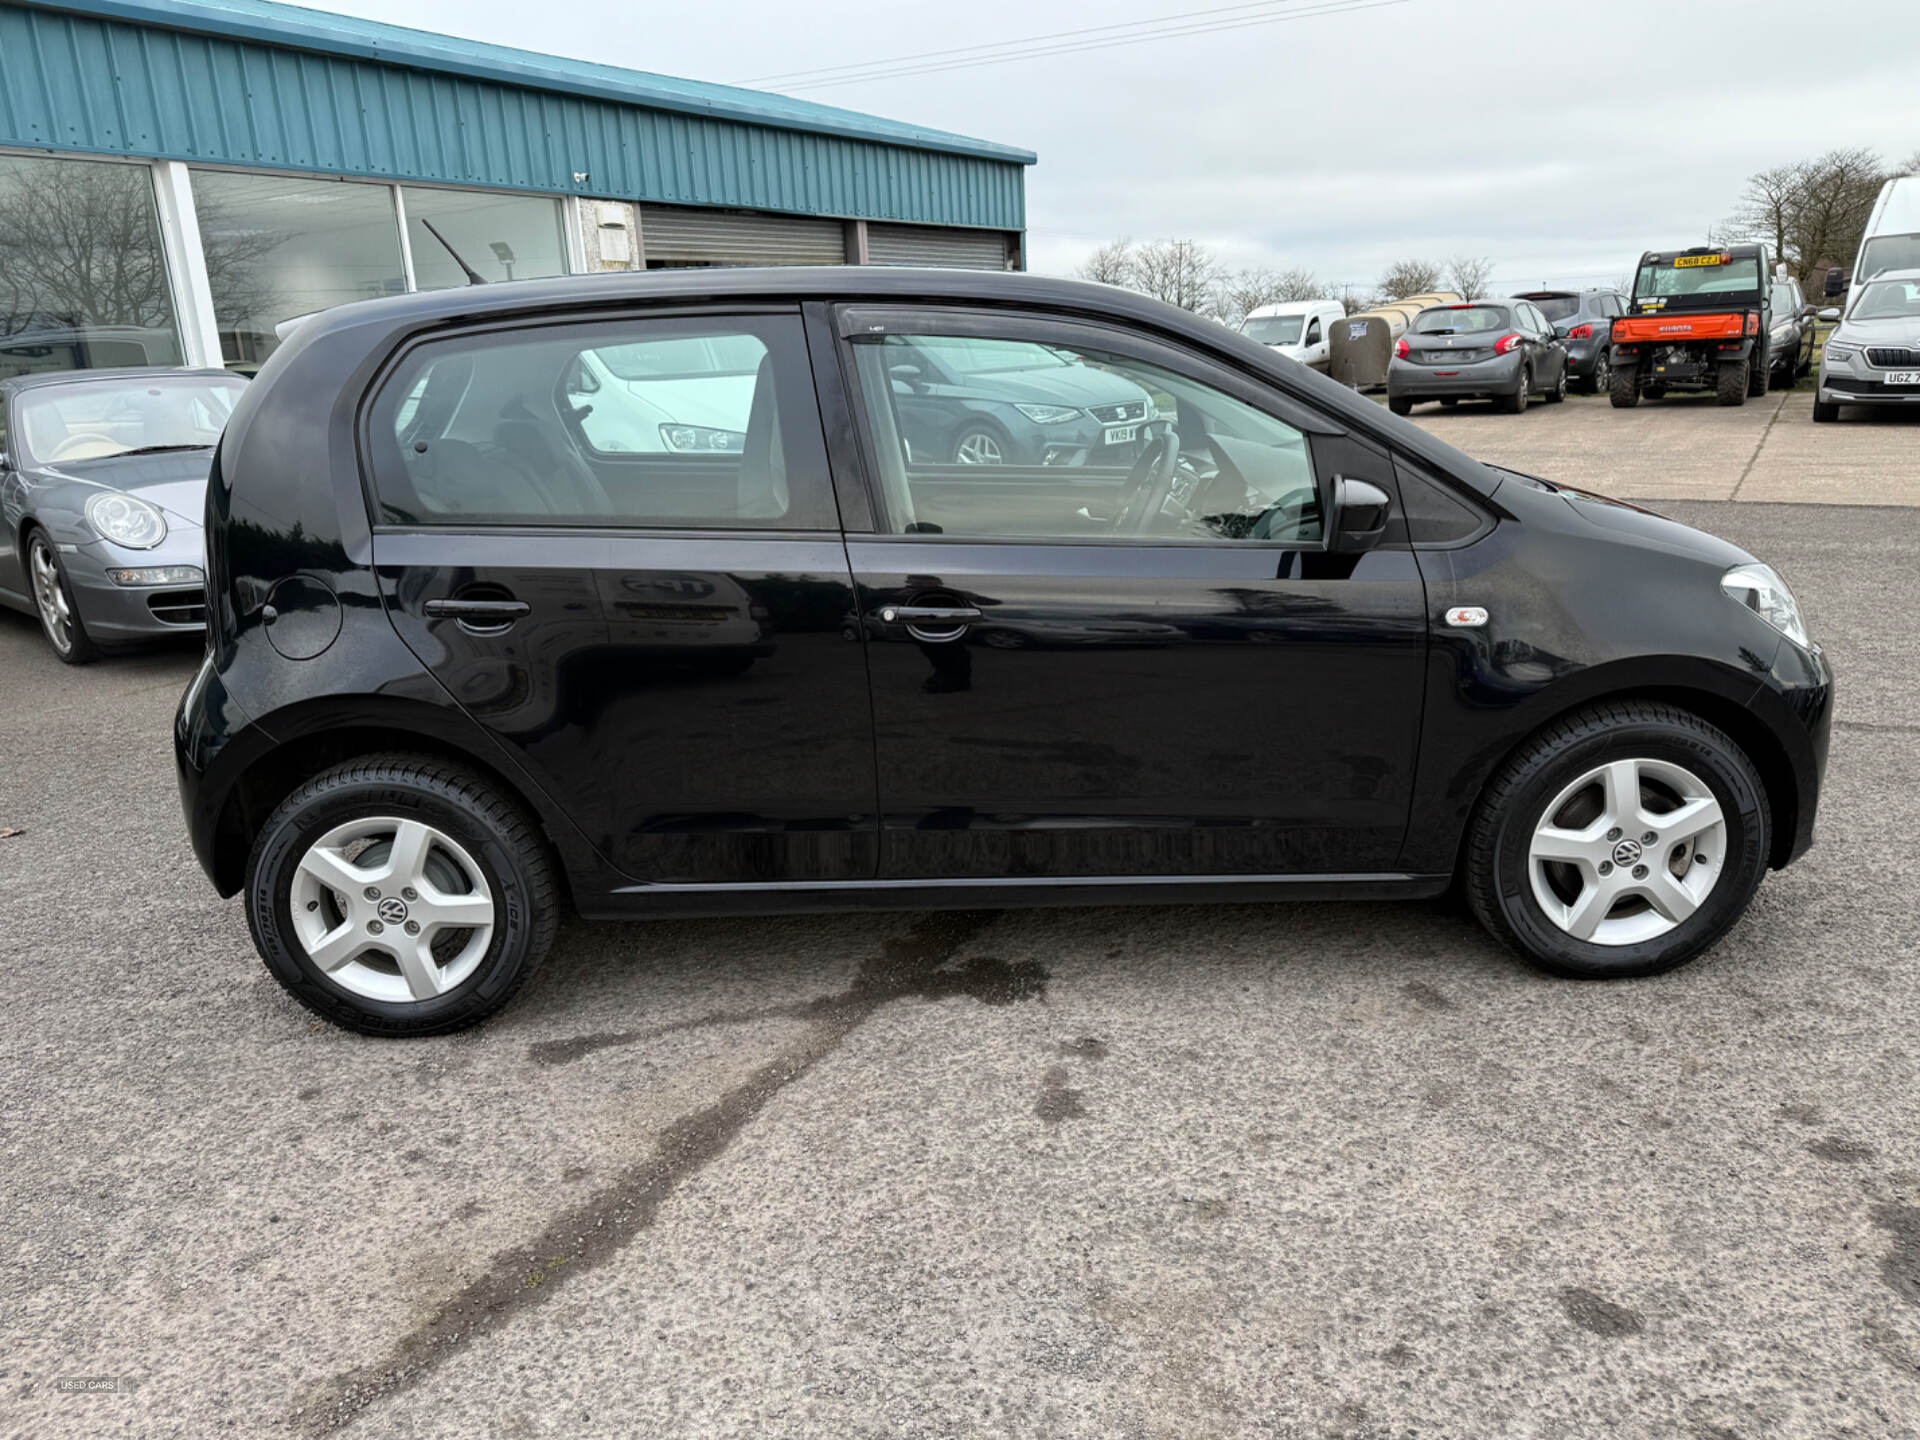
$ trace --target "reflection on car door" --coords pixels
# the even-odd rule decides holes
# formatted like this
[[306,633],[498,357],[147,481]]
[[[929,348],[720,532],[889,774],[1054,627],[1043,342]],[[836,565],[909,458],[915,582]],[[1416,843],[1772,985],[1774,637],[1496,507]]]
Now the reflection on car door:
[[[848,535],[872,683],[882,827],[882,875],[893,878],[1380,873],[1392,869],[1407,823],[1426,643],[1424,592],[1414,555],[1404,548],[1330,555],[1318,522],[1334,474],[1397,488],[1387,455],[1292,402],[1194,357],[1115,330],[1036,319],[852,307],[839,312],[843,367],[855,380],[882,533]],[[888,395],[887,337],[952,329],[1059,344],[1154,390],[1161,423],[1135,466],[1062,472],[1022,466],[969,477],[906,458]],[[1171,484],[1192,524],[1182,537],[1117,533],[1141,467],[1172,451],[1180,458]],[[1253,465],[1297,466],[1298,487],[1269,509],[1234,516],[1231,495],[1254,493]]]

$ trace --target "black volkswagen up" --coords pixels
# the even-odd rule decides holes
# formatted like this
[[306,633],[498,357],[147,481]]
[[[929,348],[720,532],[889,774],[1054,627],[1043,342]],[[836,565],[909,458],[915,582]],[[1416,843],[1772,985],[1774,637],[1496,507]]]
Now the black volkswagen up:
[[[1638,976],[1685,962],[1728,931],[1763,878],[1809,846],[1828,741],[1831,674],[1779,575],[1738,548],[1636,508],[1477,462],[1339,386],[1219,326],[1118,290],[1005,274],[797,268],[592,277],[423,294],[344,306],[303,323],[249,387],[221,441],[207,502],[209,652],[177,715],[179,781],[195,850],[220,895],[239,894],[265,964],[301,1002],[343,1026],[395,1036],[453,1030],[500,1008],[542,960],[563,905],[597,918],[874,907],[1433,896],[1459,881],[1487,929],[1541,966],[1572,977]],[[990,455],[912,443],[959,403],[980,430],[1059,431],[1073,451]],[[928,393],[933,374],[965,376],[964,399]]]

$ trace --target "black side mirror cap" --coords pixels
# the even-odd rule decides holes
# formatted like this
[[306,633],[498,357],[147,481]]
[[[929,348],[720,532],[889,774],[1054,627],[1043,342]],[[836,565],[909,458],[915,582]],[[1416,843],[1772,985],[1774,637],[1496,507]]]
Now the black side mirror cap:
[[1337,553],[1360,553],[1372,548],[1383,536],[1389,519],[1391,498],[1379,487],[1367,481],[1336,476],[1334,482],[1333,551]]

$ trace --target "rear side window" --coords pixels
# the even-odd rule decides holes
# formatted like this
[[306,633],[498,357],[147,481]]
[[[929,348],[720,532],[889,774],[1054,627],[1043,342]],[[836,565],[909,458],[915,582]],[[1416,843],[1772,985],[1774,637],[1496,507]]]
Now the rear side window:
[[410,352],[382,388],[369,415],[367,440],[382,523],[430,526],[583,526],[811,530],[837,527],[800,319],[794,315],[653,319],[475,333],[427,343]]
[[1550,296],[1538,298],[1534,303],[1549,321],[1557,321],[1570,318],[1580,313],[1581,303],[1579,296]]

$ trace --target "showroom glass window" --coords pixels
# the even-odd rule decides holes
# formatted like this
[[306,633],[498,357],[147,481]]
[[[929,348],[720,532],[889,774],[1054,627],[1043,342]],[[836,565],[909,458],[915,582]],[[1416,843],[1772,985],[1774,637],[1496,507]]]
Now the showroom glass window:
[[454,288],[470,282],[448,247],[489,283],[567,274],[561,202],[554,198],[409,186],[401,188],[417,290]]
[[368,422],[374,482],[385,523],[415,526],[607,526],[628,528],[821,530],[837,525],[804,336],[798,316],[772,315],[698,319],[650,319],[456,336],[412,349],[380,392]]
[[155,206],[151,171],[147,166],[47,158],[0,156],[0,377],[39,371],[182,363],[183,355]]
[[960,335],[859,335],[854,350],[870,443],[879,469],[889,531],[970,539],[1318,545],[1323,541],[1321,504],[1312,454],[1303,432],[1206,382],[1129,356],[1078,345]]
[[251,372],[278,346],[274,327],[282,321],[343,303],[405,292],[406,284],[392,186],[378,184],[305,179],[195,169],[192,184],[224,360],[229,366]]

